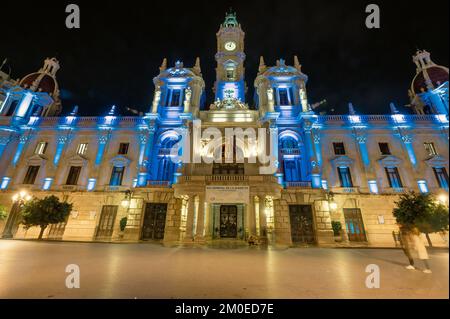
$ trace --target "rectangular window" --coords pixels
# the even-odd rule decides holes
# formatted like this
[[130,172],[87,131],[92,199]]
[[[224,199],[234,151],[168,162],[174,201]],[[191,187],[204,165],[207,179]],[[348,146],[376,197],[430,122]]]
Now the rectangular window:
[[429,156],[438,155],[438,154],[434,145],[434,143],[430,142],[426,142],[425,141],[424,146]]
[[80,155],[85,155],[87,151],[88,143],[80,143],[77,148],[77,154]]
[[23,184],[34,184],[39,171],[40,166],[29,166],[23,182]]
[[170,90],[171,94],[170,99],[170,106],[180,106],[181,98],[181,90],[177,89],[173,89],[175,90]]
[[345,148],[344,143],[340,142],[336,142],[332,144],[334,145],[333,146],[335,155],[345,155]]
[[81,170],[81,166],[71,166],[69,172],[66,183],[66,185],[77,185],[78,180]]
[[449,179],[448,174],[445,168],[441,167],[442,168],[433,168],[434,172],[440,188],[447,189],[449,188],[448,183]]
[[47,144],[49,143],[45,142],[39,142],[36,147],[35,150],[35,154],[42,155],[44,155],[47,147]]
[[110,186],[120,186],[122,183],[123,176],[125,167],[120,167],[114,166],[112,172],[110,182]]
[[403,187],[401,179],[397,167],[386,167],[385,170],[388,178],[389,184],[391,188],[401,188]]
[[349,167],[338,167],[338,171],[341,185],[341,187],[353,187],[353,185],[350,171]]
[[120,155],[126,155],[128,153],[129,143],[120,143],[118,153]]
[[389,144],[387,143],[378,143],[380,151],[382,155],[391,155],[390,149],[389,148]]
[[278,88],[279,104],[280,105],[291,105],[289,98],[289,94],[287,89],[285,88],[280,88],[279,90]]
[[234,80],[235,76],[235,72],[234,68],[227,68],[226,70],[226,74],[227,80],[232,81]]

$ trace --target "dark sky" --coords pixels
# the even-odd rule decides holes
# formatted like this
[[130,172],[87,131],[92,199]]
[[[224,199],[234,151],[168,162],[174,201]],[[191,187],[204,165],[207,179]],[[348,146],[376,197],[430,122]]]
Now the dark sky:
[[[291,65],[294,53],[298,55],[304,71],[309,77],[308,90],[310,104],[327,98],[327,109],[335,108],[337,113],[347,112],[347,103],[351,100],[360,113],[373,114],[388,113],[390,100],[401,106],[408,103],[407,91],[416,70],[411,58],[417,47],[429,50],[435,63],[448,66],[449,40],[449,1],[308,1],[182,1],[65,1],[49,2],[43,1],[14,1],[2,2],[0,12],[2,17],[0,59],[8,57],[14,79],[39,69],[45,57],[57,56],[61,64],[57,77],[63,96],[64,113],[78,103],[82,115],[102,115],[114,103],[123,111],[126,106],[145,111],[149,110],[154,89],[152,79],[156,76],[163,57],[167,57],[171,66],[179,58],[190,68],[198,55],[201,59],[203,76],[208,94],[208,105],[212,100],[212,88],[215,77],[216,33],[225,13],[231,6],[236,13],[246,35],[246,81],[249,88],[246,101],[253,105],[253,83],[257,71],[259,56],[263,55],[267,64],[274,65],[277,58],[283,58]],[[70,3],[78,3],[81,9],[81,29],[65,29],[65,6]],[[370,3],[379,4],[381,11],[381,29],[367,29],[365,7]]]

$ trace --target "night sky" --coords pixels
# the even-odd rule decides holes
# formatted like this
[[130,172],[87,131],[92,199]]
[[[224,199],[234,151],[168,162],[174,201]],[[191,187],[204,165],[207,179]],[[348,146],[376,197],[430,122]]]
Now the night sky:
[[[449,1],[282,1],[157,1],[74,1],[53,2],[39,1],[2,1],[0,9],[1,25],[0,59],[8,58],[13,78],[20,78],[40,68],[44,58],[56,56],[62,65],[56,76],[62,92],[64,114],[75,105],[79,105],[81,115],[103,115],[113,103],[119,108],[122,115],[132,115],[124,109],[130,107],[145,112],[149,111],[153,94],[153,79],[158,73],[162,58],[167,57],[171,67],[179,58],[187,68],[192,66],[196,57],[200,57],[208,98],[207,105],[213,101],[212,87],[215,79],[216,32],[230,6],[235,11],[246,35],[245,49],[246,61],[247,102],[253,106],[253,82],[256,76],[260,55],[264,56],[267,65],[275,65],[276,59],[284,58],[288,64],[293,64],[293,55],[299,56],[303,72],[310,77],[307,87],[310,104],[327,98],[328,114],[347,112],[347,105],[350,100],[358,112],[368,114],[388,113],[391,100],[401,107],[409,103],[407,92],[415,72],[411,57],[417,48],[430,50],[432,61],[448,67],[449,39]],[[81,6],[81,29],[67,29],[65,8],[71,2]],[[379,4],[381,11],[381,29],[367,29],[365,7],[371,3]]]

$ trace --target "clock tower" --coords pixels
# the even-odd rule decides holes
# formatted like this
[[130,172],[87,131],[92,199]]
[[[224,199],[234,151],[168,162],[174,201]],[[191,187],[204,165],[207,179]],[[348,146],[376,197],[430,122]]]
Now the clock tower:
[[236,18],[236,13],[231,12],[226,14],[225,20],[217,33],[217,51],[215,58],[217,62],[216,73],[216,80],[214,85],[215,99],[222,100],[228,98],[235,98],[245,102],[245,98],[246,86],[244,80],[244,74],[245,70],[243,64],[245,59],[244,46],[244,40],[245,34],[242,30]]

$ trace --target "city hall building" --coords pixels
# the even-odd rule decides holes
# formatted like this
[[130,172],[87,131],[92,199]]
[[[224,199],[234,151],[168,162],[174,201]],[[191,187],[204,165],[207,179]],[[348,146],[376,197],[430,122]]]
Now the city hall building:
[[[66,222],[48,226],[43,238],[79,241],[158,242],[170,245],[186,244],[245,243],[252,236],[264,244],[281,247],[301,245],[336,246],[341,245],[395,246],[393,232],[399,231],[392,213],[399,195],[408,191],[429,192],[448,199],[448,68],[434,64],[427,51],[419,51],[413,56],[416,72],[409,91],[412,114],[402,114],[394,104],[388,105],[386,115],[363,115],[350,103],[347,115],[326,115],[318,113],[307,97],[307,78],[296,56],[291,63],[280,59],[271,67],[261,57],[257,76],[253,83],[255,90],[254,101],[246,101],[244,33],[234,14],[229,13],[217,32],[216,79],[214,86],[215,101],[207,101],[199,58],[193,67],[185,67],[182,62],[164,60],[154,81],[154,95],[149,111],[141,116],[120,116],[114,106],[103,116],[80,117],[76,106],[70,114],[63,114],[57,79],[59,63],[55,58],[46,59],[40,70],[15,81],[4,71],[0,71],[0,203],[8,213],[7,219],[0,223],[0,235],[4,238],[37,238],[39,228],[23,229],[20,208],[28,198],[54,195],[73,204],[73,209]],[[340,221],[343,229],[340,238],[333,236],[332,221]],[[434,234],[432,238],[434,245],[447,245],[447,236]],[[120,222],[126,216],[126,227],[121,231]],[[231,131],[245,134],[226,134]]]

